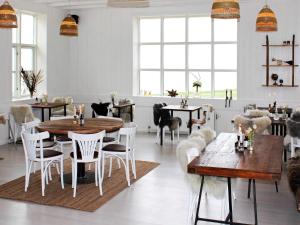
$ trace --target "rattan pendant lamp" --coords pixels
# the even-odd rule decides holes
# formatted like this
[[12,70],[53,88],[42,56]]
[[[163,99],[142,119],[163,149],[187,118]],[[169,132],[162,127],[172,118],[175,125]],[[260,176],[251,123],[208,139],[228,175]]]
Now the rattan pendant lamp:
[[[60,35],[67,36],[78,36],[78,19],[77,22],[71,14],[68,14],[63,20],[61,23],[60,28]],[[70,0],[69,2],[69,7],[70,5]]]
[[17,19],[15,11],[10,4],[6,1],[0,6],[0,28],[17,28]]
[[262,9],[261,9],[257,17],[256,24],[256,31],[259,32],[274,32],[278,30],[278,28],[276,16],[275,14],[270,8],[267,4],[267,1],[265,5]]
[[218,19],[239,19],[240,17],[240,11],[239,0],[214,0],[213,2],[211,14],[211,18]]

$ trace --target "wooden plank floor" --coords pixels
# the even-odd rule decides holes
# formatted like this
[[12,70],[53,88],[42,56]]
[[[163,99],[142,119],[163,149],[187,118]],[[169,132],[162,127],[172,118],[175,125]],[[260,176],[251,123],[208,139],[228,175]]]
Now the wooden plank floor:
[[[168,136],[165,140],[165,146],[161,147],[155,143],[155,139],[154,135],[142,134],[138,134],[136,146],[136,159],[155,161],[161,163],[161,165],[132,186],[121,193],[94,213],[89,213],[57,207],[52,207],[8,200],[0,199],[0,225],[50,225],[54,224],[73,225],[82,225],[84,224],[95,225],[183,225],[187,224],[186,220],[188,207],[189,191],[188,185],[185,180],[176,158],[176,141],[172,144]],[[300,213],[297,213],[293,196],[288,187],[285,171],[279,186],[279,193],[276,193],[274,184],[258,182],[257,187],[258,215],[260,225],[300,225]],[[0,157],[6,158],[0,161],[0,184],[24,175],[24,159],[22,147],[19,144],[16,151],[13,145],[0,146]],[[253,222],[253,208],[252,201],[246,198],[247,190],[247,181],[243,180],[238,180],[235,192],[237,198],[234,202],[234,219],[244,222]],[[207,216],[215,218],[221,218],[224,213],[221,202],[209,196],[204,199],[205,203],[201,209],[201,216]],[[198,224],[204,225],[207,223],[200,223]],[[181,136],[182,139],[187,136]]]

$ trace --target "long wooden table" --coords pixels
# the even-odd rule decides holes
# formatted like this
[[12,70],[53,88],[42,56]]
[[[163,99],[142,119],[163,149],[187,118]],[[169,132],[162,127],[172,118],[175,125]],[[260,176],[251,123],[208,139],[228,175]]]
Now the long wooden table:
[[[231,188],[231,178],[244,178],[252,181],[253,187],[254,212],[255,224],[256,225],[258,224],[257,213],[256,190],[255,180],[279,181],[281,179],[282,165],[283,141],[283,137],[268,135],[256,135],[254,142],[254,150],[251,152],[247,150],[241,153],[235,151],[234,143],[236,142],[237,138],[236,134],[230,133],[221,133],[212,143],[208,145],[204,151],[189,164],[187,169],[189,173],[200,175],[202,177],[195,221],[195,225],[200,221],[212,222],[217,223],[239,225],[247,225],[233,221],[232,199]],[[227,178],[229,203],[229,213],[224,221],[199,217],[199,213],[201,198],[205,176],[214,176]]]
[[[73,119],[68,119],[49,121],[44,122],[40,124],[37,128],[39,132],[47,131],[53,135],[68,135],[69,131],[82,134],[91,134],[100,132],[104,130],[108,133],[114,132],[119,130],[124,125],[122,120],[107,118],[91,118],[89,119],[85,119],[85,123],[83,127],[78,124],[74,124]],[[78,183],[94,183],[94,173],[87,173],[85,170],[85,163],[78,163],[77,166],[78,171],[77,176]],[[65,177],[65,183],[71,183],[72,179],[72,175],[68,173]],[[77,150],[79,152],[79,147],[77,144]],[[81,155],[81,153],[77,152],[77,155]]]
[[45,121],[44,114],[44,110],[47,109],[49,110],[49,121],[51,117],[51,110],[54,108],[58,108],[63,107],[64,109],[64,115],[65,117],[67,113],[66,108],[67,104],[68,105],[67,103],[32,103],[34,104],[30,104],[32,108],[39,109],[40,109],[42,114],[41,115],[41,121],[43,122]]

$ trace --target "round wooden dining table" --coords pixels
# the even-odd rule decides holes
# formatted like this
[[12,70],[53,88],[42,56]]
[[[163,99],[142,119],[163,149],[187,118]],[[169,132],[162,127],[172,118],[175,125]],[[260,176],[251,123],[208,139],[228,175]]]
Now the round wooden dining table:
[[[74,122],[74,119],[67,119],[57,120],[42,122],[37,128],[38,132],[42,132],[46,131],[50,133],[51,136],[56,135],[67,136],[69,131],[82,134],[91,134],[100,132],[104,130],[108,133],[117,132],[123,125],[123,121],[118,119],[106,118],[90,118],[85,120],[84,126],[80,126],[80,124]],[[85,171],[85,163],[77,163],[77,180],[79,184],[85,184],[94,182],[94,173],[88,172]],[[65,182],[71,184],[72,182],[72,173],[64,175]],[[77,147],[77,155],[81,155],[78,144]]]

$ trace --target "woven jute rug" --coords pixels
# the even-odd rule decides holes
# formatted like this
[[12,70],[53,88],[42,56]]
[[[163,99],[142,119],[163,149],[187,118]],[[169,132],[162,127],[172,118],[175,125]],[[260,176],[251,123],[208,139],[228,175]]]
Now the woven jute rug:
[[[120,170],[117,166],[115,161],[113,164],[112,175],[109,179],[107,176],[108,170],[108,163],[106,163],[105,176],[103,183],[103,196],[100,196],[98,187],[95,186],[95,183],[89,184],[82,184],[77,186],[77,193],[76,198],[73,198],[73,190],[70,184],[65,184],[65,189],[61,189],[60,180],[55,168],[52,168],[52,181],[46,186],[44,198],[41,194],[41,182],[40,173],[38,170],[35,174],[31,174],[29,187],[27,192],[24,192],[24,183],[25,179],[24,176],[9,182],[0,186],[0,198],[31,202],[44,205],[57,206],[65,207],[85,211],[92,212],[96,210],[123,190],[128,188],[125,173],[124,166]],[[136,164],[137,177],[136,181],[131,174],[131,183],[133,183],[144,176],[159,165],[158,163],[145,161],[138,161],[137,159]],[[64,173],[71,173],[71,160],[64,160]],[[94,171],[93,167],[91,171]]]

